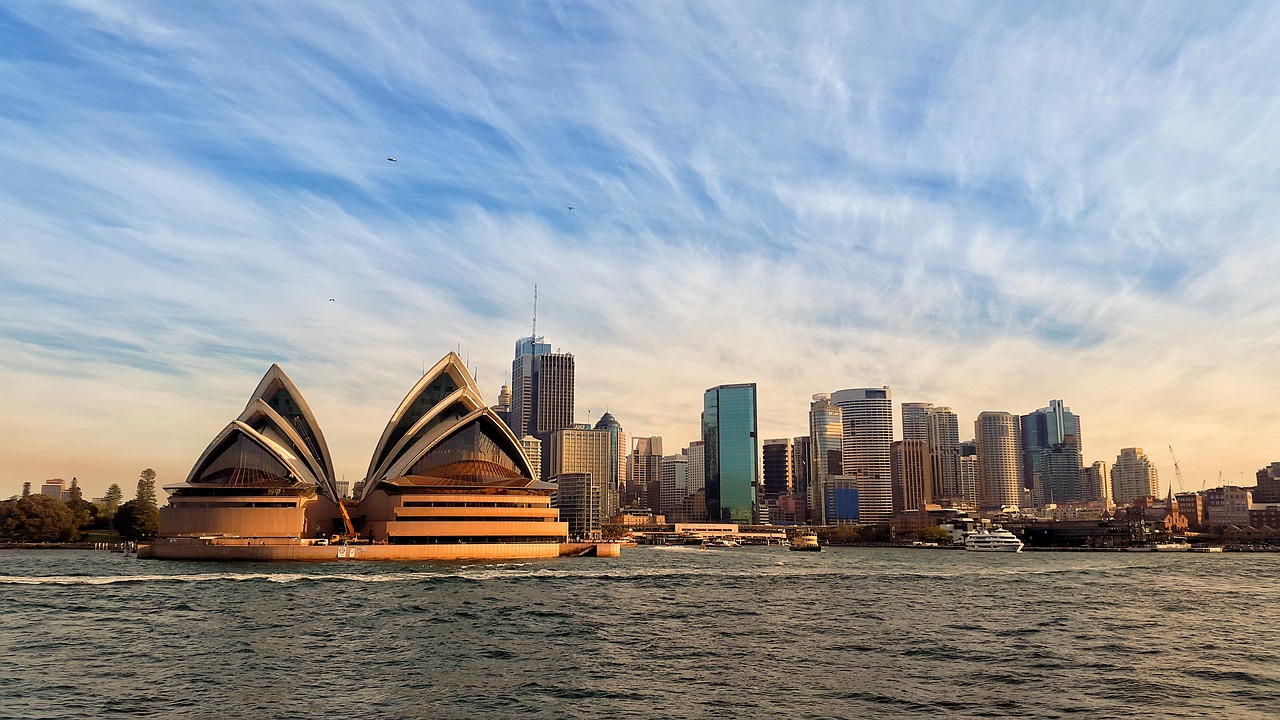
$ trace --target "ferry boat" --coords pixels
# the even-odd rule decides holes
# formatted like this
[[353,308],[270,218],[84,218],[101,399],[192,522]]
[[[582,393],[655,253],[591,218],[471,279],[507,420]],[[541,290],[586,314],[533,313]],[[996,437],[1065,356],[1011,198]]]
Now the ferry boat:
[[1010,531],[1002,529],[976,530],[969,533],[965,536],[964,545],[966,551],[985,552],[1010,552],[1017,553],[1021,552],[1024,546],[1023,542]]
[[817,535],[812,533],[797,535],[790,540],[790,550],[795,551],[819,552],[823,549],[819,543]]

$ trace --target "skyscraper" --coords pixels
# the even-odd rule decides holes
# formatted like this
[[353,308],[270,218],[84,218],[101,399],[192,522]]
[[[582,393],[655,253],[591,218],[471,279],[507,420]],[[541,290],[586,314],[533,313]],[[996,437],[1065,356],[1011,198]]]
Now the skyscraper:
[[902,440],[891,443],[891,470],[893,511],[895,515],[908,510],[923,510],[925,505],[933,500],[932,493],[933,482],[931,478],[932,466],[930,459],[928,442],[921,440]]
[[953,501],[963,497],[960,480],[958,419],[950,407],[935,407],[930,403],[902,403],[903,440],[920,440],[927,441],[931,468],[931,497],[936,500],[946,499]]
[[758,478],[758,458],[756,385],[752,383],[715,386],[705,391],[702,419],[702,438],[705,446],[706,484],[706,502],[709,522],[752,523],[756,516],[756,493]]
[[[1079,418],[1060,400],[1051,400],[1049,406],[1020,417],[1021,449],[1021,470],[1023,486],[1031,490],[1036,505],[1081,501],[1083,494],[1081,487],[1082,475],[1080,461],[1082,446]],[[1073,457],[1077,460],[1074,466],[1070,463]]]
[[1157,497],[1159,493],[1158,472],[1141,448],[1123,448],[1110,471],[1113,499],[1116,506],[1130,506],[1138,497]]
[[1111,481],[1107,464],[1103,461],[1095,461],[1090,467],[1084,468],[1082,472],[1083,480],[1083,500],[1087,502],[1104,502],[1108,507],[1112,505]]
[[624,503],[626,507],[645,507],[657,513],[660,502],[660,465],[663,454],[662,437],[635,437],[629,465]]
[[609,433],[609,473],[607,481],[611,494],[607,516],[615,515],[619,509],[626,486],[630,443],[626,433],[612,414],[606,411],[596,423],[595,430]]
[[566,353],[553,353],[545,338],[532,336],[518,340],[512,368],[510,423],[519,423],[519,427],[511,427],[517,436],[531,435],[542,441],[543,452],[540,462],[543,478],[550,475],[549,459],[550,437],[555,431],[572,425],[574,409],[574,355]]
[[[549,453],[551,476],[558,479],[566,475],[585,476],[586,480],[576,476],[574,482],[578,483],[575,494],[576,498],[589,498],[593,504],[586,520],[578,521],[579,535],[599,530],[601,523],[613,513],[612,508],[616,508],[613,480],[610,476],[610,450],[611,434],[608,429],[596,430],[585,424],[560,429],[552,433]],[[575,523],[573,519],[566,517],[566,522]]]
[[831,402],[829,395],[820,393],[812,396],[809,418],[809,469],[811,481],[807,490],[810,518],[821,524],[826,522],[823,513],[827,498],[826,485],[831,478],[842,474],[843,460],[843,432],[842,411],[840,407]]
[[880,388],[860,388],[841,390],[831,394],[831,401],[841,408],[843,429],[843,475],[863,478],[860,484],[859,509],[860,521],[864,523],[888,523],[892,516],[892,499],[890,457],[890,445],[893,440],[892,398],[890,388],[885,386]]
[[794,468],[793,458],[794,444],[791,438],[779,438],[762,441],[762,480],[764,500],[775,499],[780,496],[791,492],[794,484],[793,472]]
[[978,481],[981,494],[980,507],[985,510],[994,510],[1003,507],[1019,507],[1021,502],[1021,485],[1019,481],[1018,418],[1009,412],[981,412],[975,423],[975,434],[978,462]]

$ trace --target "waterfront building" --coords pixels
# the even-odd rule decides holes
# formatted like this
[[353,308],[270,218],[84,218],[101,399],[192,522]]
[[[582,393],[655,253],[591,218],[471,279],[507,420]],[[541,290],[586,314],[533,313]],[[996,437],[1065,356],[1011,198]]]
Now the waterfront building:
[[705,461],[704,444],[701,440],[689,442],[691,443],[681,451],[688,457],[688,485],[690,493],[705,489]]
[[627,473],[627,490],[623,505],[630,508],[648,508],[657,513],[660,502],[660,465],[663,454],[662,438],[657,436],[651,437],[637,437],[633,439],[633,447]]
[[762,485],[764,501],[767,501],[791,492],[794,486],[794,444],[792,438],[781,438],[777,439],[767,439],[762,442]]
[[975,435],[978,471],[978,482],[980,494],[979,507],[984,510],[999,510],[1003,508],[1021,506],[1022,486],[1019,480],[1018,430],[1018,418],[1010,413],[989,411],[980,413],[975,423]]
[[980,506],[980,501],[982,496],[976,444],[976,439],[960,443],[958,460],[960,483],[960,490],[963,501],[969,507],[976,508]]
[[825,525],[826,486],[830,478],[843,474],[843,410],[831,401],[828,394],[820,393],[812,396],[809,417],[809,470],[811,481],[806,489],[811,521]]
[[1248,527],[1251,522],[1249,511],[1253,501],[1253,495],[1251,489],[1235,486],[1224,486],[1203,491],[1205,507],[1206,524],[1211,530],[1220,531],[1227,527]]
[[1199,492],[1186,491],[1175,494],[1175,497],[1181,512],[1187,518],[1189,529],[1199,531],[1205,526],[1206,519],[1204,498]]
[[926,440],[915,439],[892,442],[891,450],[892,507],[895,516],[907,511],[923,510],[933,499],[932,464],[930,460],[929,447]]
[[735,522],[749,525],[757,517],[756,496],[758,477],[757,404],[755,383],[716,386],[705,391],[702,418],[702,439],[705,446],[705,492],[708,518],[712,522]]
[[1040,450],[1032,485],[1033,501],[1036,506],[1054,504],[1082,502],[1087,499],[1083,487],[1084,471],[1079,450],[1072,441],[1061,443],[1055,443]]
[[890,388],[886,386],[878,388],[856,388],[837,391],[830,395],[831,402],[841,408],[842,424],[842,472],[846,475],[863,477],[863,488],[872,491],[859,497],[859,510],[863,523],[888,523],[892,515],[892,499],[889,447],[893,439],[892,397]]
[[224,536],[279,539],[331,533],[340,497],[333,479],[333,465],[320,427],[301,393],[279,365],[272,365],[254,390],[243,411],[214,437],[195,463],[184,482],[163,487],[170,494],[166,505],[160,508],[160,538],[186,538]]
[[1256,476],[1257,483],[1254,493],[1254,502],[1265,504],[1273,504],[1280,503],[1280,462],[1275,462],[1257,471]]
[[661,489],[659,507],[653,508],[657,512],[671,516],[680,508],[685,498],[689,494],[688,475],[689,459],[687,455],[682,453],[677,455],[665,456],[661,459],[659,470],[660,485]]
[[597,422],[594,429],[598,431],[603,431],[609,433],[609,469],[606,484],[609,488],[609,499],[610,507],[606,517],[616,514],[621,506],[623,495],[625,494],[631,446],[627,434],[612,414],[606,411]]
[[860,478],[855,476],[836,475],[828,478],[824,488],[824,500],[822,511],[825,525],[857,525],[861,523],[860,502],[861,491]]
[[[533,467],[513,433],[488,405],[458,356],[452,352],[421,377],[392,414],[374,450],[368,476],[359,484],[358,501],[350,513],[340,508],[329,453],[319,426],[296,387],[278,366],[271,366],[240,416],[215,437],[198,460],[184,483],[164,487],[171,495],[160,516],[160,541],[150,547],[154,557],[228,559],[319,559],[341,557],[396,560],[555,557],[569,530],[550,503],[554,486],[534,481]],[[345,533],[347,515],[359,538],[369,543],[336,549],[312,544],[310,538]]]
[[934,492],[933,497],[937,500],[943,499],[953,504],[964,499],[964,492],[960,479],[960,444],[958,428],[958,417],[950,407],[931,407],[928,416],[928,437]]
[[615,479],[611,472],[613,458],[611,450],[612,434],[608,428],[592,429],[590,425],[576,425],[553,432],[551,438],[551,450],[549,454],[553,481],[559,486],[562,474],[585,475],[591,487],[589,493],[585,487],[574,497],[579,500],[586,497],[594,498],[600,505],[592,511],[578,533],[573,530],[576,519],[564,516],[562,506],[562,519],[570,523],[570,532],[580,537],[599,530],[601,521],[617,512],[617,504]]
[[553,505],[558,511],[561,522],[565,522],[570,537],[576,539],[597,537],[604,522],[608,516],[600,515],[600,510],[605,504],[603,486],[589,473],[579,473],[569,472],[555,474],[556,488]]
[[[1060,400],[1051,400],[1048,406],[1021,417],[1019,422],[1020,438],[1021,471],[1024,487],[1031,489],[1034,503],[1039,505],[1082,501],[1080,455],[1083,451],[1079,418]],[[1072,454],[1069,450],[1054,446],[1075,446],[1076,467],[1071,467],[1069,461]],[[1044,466],[1052,454],[1053,472],[1049,472]]]
[[1082,500],[1086,502],[1100,502],[1109,508],[1113,503],[1109,471],[1106,461],[1095,461],[1090,467],[1082,468]]
[[1111,479],[1113,502],[1118,506],[1129,506],[1139,497],[1156,497],[1159,493],[1158,472],[1141,448],[1123,448],[1111,470]]

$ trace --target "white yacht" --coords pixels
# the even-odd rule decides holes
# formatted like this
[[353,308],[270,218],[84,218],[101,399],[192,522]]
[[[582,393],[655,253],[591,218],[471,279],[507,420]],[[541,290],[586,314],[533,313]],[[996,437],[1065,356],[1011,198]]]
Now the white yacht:
[[991,530],[977,530],[969,532],[965,537],[964,544],[966,551],[985,552],[1021,552],[1024,546],[1023,542],[1010,531],[1003,529],[995,529]]

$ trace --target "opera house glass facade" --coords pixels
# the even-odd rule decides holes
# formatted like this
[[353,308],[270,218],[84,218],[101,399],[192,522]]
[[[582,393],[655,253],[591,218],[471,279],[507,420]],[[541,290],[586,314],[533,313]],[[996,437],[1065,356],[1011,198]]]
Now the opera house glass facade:
[[756,483],[758,475],[758,452],[755,383],[712,387],[704,393],[704,409],[702,417],[702,433],[705,457],[705,494],[709,522],[752,523],[756,499]]
[[[452,352],[421,377],[394,412],[381,435],[349,513],[355,538],[347,530],[334,480],[332,462],[317,422],[295,386],[277,365],[268,371],[242,414],[215,437],[196,464],[186,482],[165,487],[170,493],[169,504],[161,510],[160,546],[198,539],[206,543],[296,546],[314,545],[334,535],[368,545],[359,552],[372,558],[521,557],[555,556],[568,531],[550,502],[554,486],[535,481],[532,467],[516,437],[489,407],[458,356]],[[400,554],[379,546],[402,546]]]

